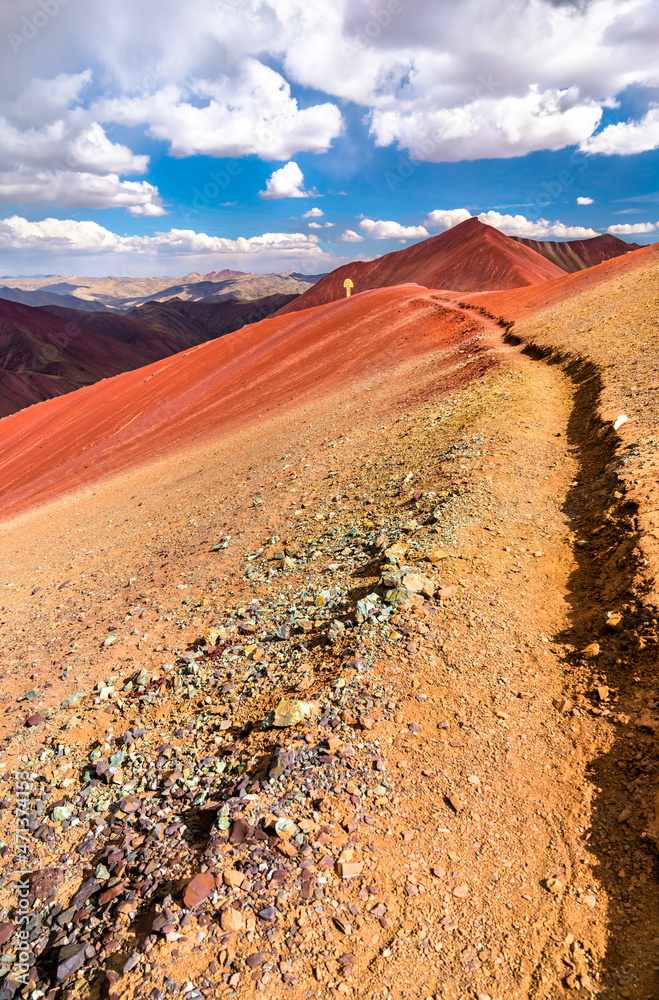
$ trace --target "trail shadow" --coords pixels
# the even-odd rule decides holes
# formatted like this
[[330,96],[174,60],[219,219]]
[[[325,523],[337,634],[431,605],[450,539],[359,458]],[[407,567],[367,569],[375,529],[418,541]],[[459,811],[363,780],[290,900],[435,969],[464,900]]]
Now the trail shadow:
[[[659,883],[655,855],[646,835],[656,788],[657,733],[652,716],[646,716],[646,728],[638,725],[641,710],[654,704],[659,693],[659,674],[655,631],[657,610],[646,606],[637,588],[638,540],[635,505],[626,499],[618,472],[626,456],[611,425],[603,423],[597,413],[602,384],[596,365],[581,359],[571,359],[530,346],[523,353],[550,364],[560,365],[574,385],[574,405],[567,429],[568,441],[580,466],[579,475],[566,495],[562,509],[574,534],[576,567],[568,579],[569,624],[554,640],[576,650],[564,663],[569,696],[575,700],[574,721],[580,728],[595,716],[605,715],[611,722],[612,737],[607,750],[591,758],[587,774],[596,791],[591,804],[591,825],[584,835],[588,851],[598,859],[593,871],[608,897],[607,943],[597,995],[604,1000],[656,1000],[659,996],[659,975],[653,942],[659,935]],[[586,660],[578,651],[598,641],[601,654]],[[607,611],[621,618],[611,618],[616,627],[607,625]]]

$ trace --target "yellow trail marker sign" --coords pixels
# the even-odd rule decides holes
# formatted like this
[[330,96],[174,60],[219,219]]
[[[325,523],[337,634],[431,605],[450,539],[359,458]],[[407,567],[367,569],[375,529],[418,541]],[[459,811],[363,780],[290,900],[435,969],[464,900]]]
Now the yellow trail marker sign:
[[348,298],[351,294],[351,291],[354,286],[353,282],[350,278],[346,278],[344,282],[344,287],[346,290],[346,295]]

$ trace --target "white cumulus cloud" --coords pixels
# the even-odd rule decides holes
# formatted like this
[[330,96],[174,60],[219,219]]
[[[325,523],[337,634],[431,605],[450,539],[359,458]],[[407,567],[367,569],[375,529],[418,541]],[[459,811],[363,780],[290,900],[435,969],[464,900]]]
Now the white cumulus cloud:
[[659,105],[653,104],[643,118],[609,125],[599,133],[584,140],[581,144],[582,151],[589,153],[598,153],[608,155],[629,155],[656,149],[659,145]]
[[136,154],[125,145],[111,140],[102,125],[79,107],[81,95],[92,79],[90,71],[73,75],[61,74],[53,80],[34,79],[7,107],[5,115],[0,115],[0,200],[6,203],[43,202],[69,208],[125,208],[132,214],[156,216],[166,214],[157,188],[146,181],[123,180],[121,176],[144,175],[148,170],[149,156]]
[[359,242],[364,240],[365,238],[353,230],[348,229],[339,237],[339,241],[344,242]]
[[85,93],[93,79],[92,71],[88,69],[82,72],[74,74],[62,72],[52,79],[44,79],[38,76],[30,79],[14,101],[8,102],[6,111],[11,120],[20,125],[35,126],[61,121],[69,112],[72,106],[79,106]]
[[576,200],[578,205],[585,206],[593,204],[593,199],[589,197],[579,196]]
[[111,142],[100,124],[93,122],[87,124],[80,121],[78,116],[70,116],[68,120],[61,120],[39,127],[22,130],[14,126],[5,117],[0,117],[0,167],[15,166],[25,168],[53,168],[74,172],[78,171],[99,174],[116,173],[126,175],[144,174],[148,169],[149,157],[141,154],[137,155],[124,145]]
[[378,239],[403,238],[417,238],[426,237],[430,234],[424,226],[404,226],[395,221],[373,220],[366,218],[361,220],[359,228],[363,229],[368,237]]
[[258,192],[262,199],[274,199],[310,197],[314,192],[306,192],[303,187],[304,181],[303,173],[296,162],[290,161],[281,168],[277,170],[267,179],[265,191]]
[[626,235],[643,234],[659,230],[659,223],[654,224],[649,222],[644,223],[626,224],[618,224],[609,226],[607,231],[614,235],[622,236]]
[[174,229],[151,236],[121,236],[94,222],[51,218],[34,223],[16,215],[0,221],[0,248],[15,249],[36,248],[42,250],[103,251],[134,254],[244,254],[257,255],[265,251],[275,250],[283,254],[304,252],[322,258],[326,254],[318,245],[318,237],[299,233],[270,233],[248,238],[229,239],[188,230]]
[[447,230],[465,221],[471,217],[471,212],[463,208],[458,209],[442,210],[433,210],[424,221],[424,224],[429,231],[435,231],[439,232]]
[[[498,229],[508,235],[537,239],[578,239],[601,235],[594,229],[578,226],[569,226],[559,221],[550,221],[543,218],[531,220],[520,214],[512,215],[492,210],[480,213],[477,217],[482,223]],[[427,228],[432,231],[445,231],[469,219],[472,214],[466,208],[446,210],[433,210],[424,221]]]
[[[626,152],[656,147],[654,113],[595,134],[603,112],[630,86],[650,95],[659,84],[656,0],[530,0],[506,4],[485,0],[412,0],[371,3],[361,0],[186,0],[185,4],[162,0],[97,0],[93,3],[61,4],[57,16],[49,17],[34,0],[5,0],[3,15],[4,52],[0,65],[0,90],[11,103],[35,76],[57,80],[74,66],[82,76],[93,67],[109,97],[95,108],[91,95],[86,98],[98,122],[138,125],[168,144],[172,155],[256,156],[286,162],[302,151],[326,151],[344,127],[338,102],[351,101],[364,110],[375,143],[394,144],[416,157],[433,161],[511,156],[578,143],[590,152]],[[35,40],[12,45],[10,41],[37,12],[47,21]],[[23,100],[23,126],[38,125],[51,113],[27,96]],[[63,79],[53,90],[53,106],[72,98],[74,85]],[[315,103],[298,101],[290,85],[305,87]],[[41,0],[44,7],[58,7],[58,0]]]
[[484,223],[500,230],[508,235],[536,239],[580,239],[594,237],[600,235],[595,229],[578,226],[569,226],[559,221],[552,222],[546,219],[530,220],[521,214],[513,215],[500,213],[496,211],[488,211],[478,215],[479,220]]
[[58,205],[65,208],[95,208],[102,209],[110,207],[125,208],[131,215],[158,216],[166,214],[156,187],[145,181],[122,181],[115,173],[102,176],[90,173],[53,170],[15,170],[0,172],[0,201],[11,204],[26,202],[43,202]]
[[193,78],[184,85],[166,84],[156,93],[137,96],[124,96],[99,101],[92,109],[101,120],[130,125],[146,124],[151,135],[168,143],[170,154],[179,158],[199,154],[217,157],[237,157],[255,155],[265,160],[287,160],[297,152],[325,152],[343,129],[343,119],[338,107],[331,102],[300,108],[290,92],[290,85],[279,73],[253,58],[247,58],[234,75],[218,75],[213,79]]
[[313,207],[302,216],[302,218],[318,218],[324,215],[323,211],[318,207]]
[[[177,275],[226,267],[262,273],[294,270],[309,273],[328,271],[352,259],[332,254],[321,247],[316,234],[270,232],[256,236],[231,239],[189,229],[174,228],[151,235],[122,235],[91,221],[49,218],[36,222],[16,215],[0,220],[0,251],[11,255],[12,269],[25,274],[25,262],[34,270],[64,273],[115,274],[130,275],[155,273]],[[70,266],[75,270],[58,270]]]
[[580,142],[587,138],[599,124],[602,113],[601,106],[592,100],[575,101],[569,91],[549,90],[541,92],[531,85],[527,94],[482,98],[450,109],[429,105],[413,112],[406,111],[405,102],[397,102],[388,108],[375,108],[371,118],[371,132],[377,146],[396,145],[409,151],[411,158],[433,162],[472,160],[487,157],[509,158],[542,149],[557,150]]

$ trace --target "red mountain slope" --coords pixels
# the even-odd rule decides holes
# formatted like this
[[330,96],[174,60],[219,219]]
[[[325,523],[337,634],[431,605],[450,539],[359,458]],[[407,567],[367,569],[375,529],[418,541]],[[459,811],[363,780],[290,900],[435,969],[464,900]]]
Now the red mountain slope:
[[602,262],[641,248],[639,244],[626,242],[611,234],[607,234],[584,240],[562,241],[539,241],[523,238],[515,238],[518,242],[532,249],[568,273],[573,273],[596,265]]
[[606,261],[591,268],[558,278],[540,286],[521,288],[512,291],[474,294],[464,297],[464,301],[472,305],[482,307],[495,316],[511,320],[539,311],[544,307],[568,299],[601,283],[624,276],[640,267],[659,263],[659,242]]
[[[428,290],[405,285],[376,291],[291,316],[274,317],[153,364],[45,402],[4,418],[0,423],[0,511],[7,513],[65,492],[168,451],[191,445],[194,438],[217,436],[227,429],[246,426],[280,405],[286,409],[335,386],[342,387],[416,357],[438,354],[437,369],[459,359],[463,380],[476,377],[465,356],[465,335],[477,329],[472,320],[440,306]],[[480,357],[481,347],[475,342],[468,350]]]
[[561,269],[532,250],[475,218],[471,218],[442,234],[370,262],[355,262],[336,269],[279,312],[289,313],[345,297],[344,280],[349,277],[354,283],[353,295],[367,289],[389,286],[412,281],[430,288],[472,291],[512,288],[546,281],[563,273]]

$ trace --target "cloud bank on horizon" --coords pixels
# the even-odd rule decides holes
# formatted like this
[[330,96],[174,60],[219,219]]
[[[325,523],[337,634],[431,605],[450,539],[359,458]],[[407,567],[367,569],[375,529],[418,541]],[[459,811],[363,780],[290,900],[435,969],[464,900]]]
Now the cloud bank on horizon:
[[[0,17],[0,197],[5,211],[0,219],[0,270],[89,259],[91,267],[109,267],[115,254],[165,258],[171,268],[191,255],[215,254],[225,265],[250,259],[253,267],[317,271],[344,262],[345,243],[360,242],[363,257],[383,252],[383,243],[423,239],[473,215],[511,235],[543,239],[585,238],[604,232],[653,238],[659,197],[647,183],[659,164],[659,65],[656,59],[659,13],[655,0],[524,0],[507,6],[484,0],[416,0],[189,0],[184,6],[174,0],[98,0],[92,5],[70,0],[5,0]],[[617,222],[616,214],[642,214],[637,221]]]

